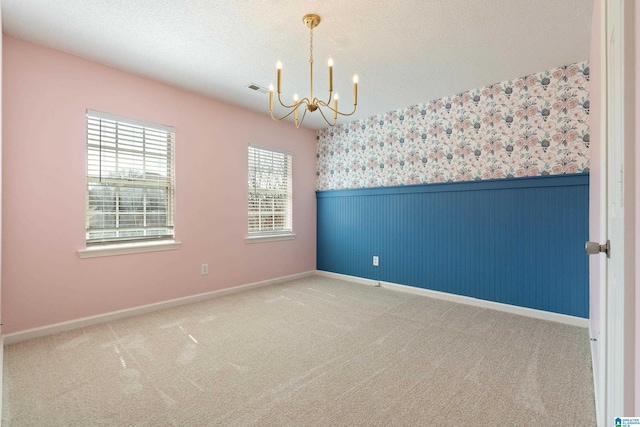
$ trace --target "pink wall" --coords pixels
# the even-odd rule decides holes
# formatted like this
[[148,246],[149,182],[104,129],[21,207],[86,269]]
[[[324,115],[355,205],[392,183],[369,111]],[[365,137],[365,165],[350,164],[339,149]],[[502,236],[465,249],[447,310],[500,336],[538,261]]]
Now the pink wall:
[[[53,50],[5,36],[3,71],[3,182],[2,301],[3,333],[9,333],[69,320],[293,274],[315,269],[316,254],[315,177],[315,131],[296,128],[289,123],[273,122],[270,118]],[[85,222],[86,108],[176,127],[176,239],[183,243],[180,250],[87,259],[80,259],[76,251],[85,247]],[[247,147],[251,143],[293,151],[294,200],[293,217],[296,240],[247,244]],[[201,277],[199,266],[208,262],[210,275]]]

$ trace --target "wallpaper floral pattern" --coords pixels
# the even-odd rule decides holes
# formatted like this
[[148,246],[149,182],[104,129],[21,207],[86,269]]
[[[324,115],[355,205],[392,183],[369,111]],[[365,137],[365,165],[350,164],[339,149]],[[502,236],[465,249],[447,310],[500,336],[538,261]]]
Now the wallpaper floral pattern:
[[317,149],[317,189],[322,190],[404,185],[580,173],[589,171],[589,64],[585,61],[489,86],[319,131]]

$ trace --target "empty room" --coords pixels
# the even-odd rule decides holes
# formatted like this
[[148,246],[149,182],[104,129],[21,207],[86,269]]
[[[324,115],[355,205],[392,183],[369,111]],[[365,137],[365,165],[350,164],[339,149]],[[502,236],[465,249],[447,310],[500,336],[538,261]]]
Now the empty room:
[[1,103],[0,400],[2,426],[604,426],[640,425],[640,367],[639,193],[640,127],[640,8],[631,0],[402,0],[393,2],[142,0],[1,0]]

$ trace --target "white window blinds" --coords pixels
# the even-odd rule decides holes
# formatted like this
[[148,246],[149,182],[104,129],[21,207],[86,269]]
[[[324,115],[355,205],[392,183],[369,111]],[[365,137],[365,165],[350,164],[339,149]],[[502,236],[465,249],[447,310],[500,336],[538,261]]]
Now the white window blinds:
[[276,234],[292,233],[292,157],[290,153],[253,146],[249,146],[248,151],[248,231],[250,236]]
[[174,238],[174,157],[175,129],[171,127],[141,122],[94,111],[87,110],[87,189],[86,222],[86,245],[158,240]]

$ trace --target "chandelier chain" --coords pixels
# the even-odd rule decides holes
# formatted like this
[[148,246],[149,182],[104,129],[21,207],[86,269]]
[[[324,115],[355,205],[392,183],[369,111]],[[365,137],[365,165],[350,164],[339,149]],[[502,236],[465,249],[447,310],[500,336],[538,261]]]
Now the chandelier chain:
[[313,63],[313,28],[311,28],[310,31],[310,63]]

